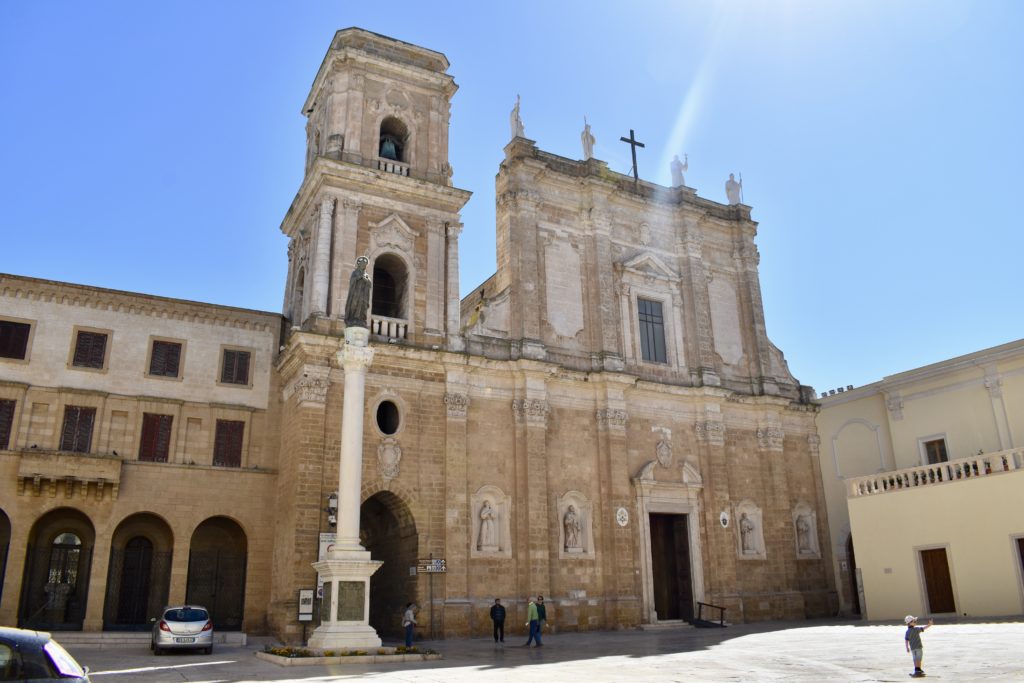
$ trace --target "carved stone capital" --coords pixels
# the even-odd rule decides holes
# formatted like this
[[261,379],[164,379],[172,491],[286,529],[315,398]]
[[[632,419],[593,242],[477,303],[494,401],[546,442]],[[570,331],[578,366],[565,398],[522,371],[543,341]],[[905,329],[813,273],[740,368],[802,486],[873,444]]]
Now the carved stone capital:
[[538,399],[514,399],[512,402],[512,407],[517,424],[525,422],[530,425],[541,426],[546,426],[548,416],[550,412],[550,406],[546,401]]
[[725,440],[725,426],[723,422],[716,420],[698,421],[695,428],[696,434],[698,439],[714,446],[724,446]]
[[322,366],[304,366],[295,379],[286,386],[283,392],[285,401],[290,400],[292,396],[298,395],[298,402],[300,406],[309,403],[321,405],[326,404],[326,396],[330,385],[329,374],[329,368]]
[[625,430],[628,420],[628,415],[627,411],[621,409],[603,408],[596,411],[596,418],[599,429],[603,431],[608,429],[619,430]]
[[375,352],[373,348],[368,346],[359,346],[351,344],[345,344],[342,350],[338,352],[338,361],[344,367],[346,371],[352,370],[363,371],[372,364],[374,358]]
[[460,235],[463,228],[463,224],[459,223],[445,223],[446,234],[449,239],[457,239]]
[[808,435],[807,440],[810,453],[813,457],[818,457],[820,453],[820,446],[821,440],[818,434],[814,433]]
[[756,434],[758,442],[759,448],[763,450],[783,451],[784,433],[780,425],[776,423],[770,423],[767,425],[758,427]]
[[891,417],[895,421],[899,421],[903,419],[903,402],[902,397],[898,394],[897,394],[886,397],[886,405]]
[[450,419],[458,419],[465,420],[467,416],[469,402],[470,402],[468,395],[461,393],[447,393],[443,396],[447,411],[447,417]]
[[996,399],[1002,397],[1002,379],[999,375],[986,376],[984,380],[984,385],[988,391],[990,398]]

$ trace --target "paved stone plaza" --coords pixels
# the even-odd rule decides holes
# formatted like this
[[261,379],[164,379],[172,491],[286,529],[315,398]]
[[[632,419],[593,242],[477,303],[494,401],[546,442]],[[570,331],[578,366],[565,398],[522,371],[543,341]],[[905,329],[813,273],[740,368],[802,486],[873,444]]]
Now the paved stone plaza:
[[[867,624],[835,621],[741,624],[724,629],[643,632],[635,631],[548,635],[542,649],[517,647],[523,638],[511,636],[503,649],[496,649],[489,639],[453,640],[417,643],[444,653],[445,661],[418,664],[339,667],[280,667],[257,659],[253,654],[260,646],[217,648],[212,656],[177,654],[156,658],[145,648],[111,649],[71,648],[80,662],[90,667],[93,683],[167,683],[185,681],[212,683],[241,683],[249,681],[336,681],[366,676],[381,682],[453,683],[491,681],[542,681],[546,683],[584,681],[588,683],[704,681],[906,681],[912,666],[903,644],[903,625],[892,623]],[[929,678],[956,681],[1024,681],[1024,660],[1019,651],[1024,638],[1024,622],[958,623],[937,625],[924,634],[925,651],[924,666]]]

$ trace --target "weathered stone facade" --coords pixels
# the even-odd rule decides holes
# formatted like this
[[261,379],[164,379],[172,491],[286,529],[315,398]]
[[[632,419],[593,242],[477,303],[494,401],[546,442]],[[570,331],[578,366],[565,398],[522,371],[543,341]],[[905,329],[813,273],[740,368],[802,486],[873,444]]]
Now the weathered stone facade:
[[[281,226],[289,241],[283,329],[280,340],[267,321],[265,377],[249,390],[257,397],[247,457],[261,469],[212,470],[196,481],[165,465],[121,463],[173,486],[209,493],[182,513],[138,505],[168,521],[181,539],[196,517],[222,514],[242,523],[250,541],[244,626],[297,642],[303,630],[296,618],[297,590],[313,586],[322,533],[331,531],[326,500],[337,486],[345,373],[338,363],[349,274],[358,255],[367,254],[375,286],[369,320],[375,358],[366,375],[360,539],[383,565],[372,581],[370,622],[386,637],[397,633],[401,605],[412,599],[422,606],[422,628],[447,636],[490,633],[489,605],[501,596],[515,625],[530,595],[545,594],[552,625],[567,630],[623,628],[696,617],[698,601],[724,606],[731,621],[824,615],[835,611],[817,452],[811,449],[816,408],[766,336],[750,207],[712,203],[686,187],[666,188],[613,173],[599,160],[576,161],[545,153],[520,136],[509,142],[497,179],[498,272],[459,302],[459,213],[470,193],[453,187],[447,153],[449,102],[456,89],[443,54],[352,28],[336,34],[306,102],[308,145],[305,179]],[[40,511],[19,502],[14,506],[11,567],[20,567],[13,554]],[[814,556],[800,550],[794,513],[816,521]],[[182,598],[189,568],[175,553],[170,598]],[[214,386],[190,394],[207,411],[223,410]],[[445,558],[445,575],[415,574],[417,559]],[[20,589],[9,568],[0,615],[16,615],[8,596]],[[143,403],[150,391],[129,380],[122,392]],[[26,385],[59,386],[40,369]],[[30,439],[19,437],[13,457],[25,459]],[[116,506],[133,490],[123,473]],[[171,336],[188,339],[189,359],[197,345],[183,328]],[[179,443],[176,457],[187,460],[197,451]],[[90,593],[90,613],[103,605]]]

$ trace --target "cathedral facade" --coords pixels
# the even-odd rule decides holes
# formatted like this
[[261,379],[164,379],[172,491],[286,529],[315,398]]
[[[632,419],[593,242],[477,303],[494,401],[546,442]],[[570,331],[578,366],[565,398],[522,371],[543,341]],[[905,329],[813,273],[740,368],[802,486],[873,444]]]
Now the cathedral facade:
[[[798,383],[766,335],[750,207],[709,201],[685,186],[663,187],[614,173],[599,159],[572,160],[541,151],[514,126],[497,177],[497,272],[461,301],[458,293],[460,212],[470,193],[452,186],[448,150],[449,107],[456,87],[443,54],[358,29],[337,32],[302,109],[308,120],[305,178],[280,227],[289,240],[283,316],[110,292],[105,298],[142,299],[170,329],[139,340],[141,366],[162,371],[175,342],[219,381],[185,387],[190,375],[150,387],[101,369],[69,383],[45,366],[45,355],[71,373],[80,343],[54,340],[49,356],[33,348],[57,332],[39,321],[69,317],[15,292],[49,287],[48,306],[69,306],[60,284],[5,277],[3,300],[19,302],[17,314],[0,314],[32,351],[0,365],[0,387],[10,404],[0,535],[9,547],[0,619],[95,629],[114,627],[133,584],[123,576],[148,574],[145,605],[199,596],[202,553],[234,538],[234,548],[237,627],[299,640],[298,591],[316,586],[312,564],[331,540],[346,375],[339,362],[349,275],[358,255],[368,256],[373,285],[369,322],[375,357],[366,374],[361,523],[361,542],[383,565],[371,581],[370,622],[385,637],[398,635],[402,604],[418,602],[424,629],[440,637],[489,633],[488,609],[496,597],[524,616],[527,596],[544,594],[551,623],[560,630],[608,629],[718,617],[734,622],[828,615],[836,610],[812,391]],[[75,547],[67,532],[88,546],[90,592],[68,589],[82,613],[57,615],[43,548]],[[83,293],[85,320],[61,333],[111,332],[110,354],[146,324],[135,305],[91,307]],[[82,482],[62,475],[87,460],[99,462],[118,478],[118,495],[102,495],[93,473]],[[163,432],[149,405],[157,399],[173,407],[163,462],[140,462]],[[98,431],[83,455],[70,453],[82,414],[66,408],[89,402]],[[128,545],[146,543],[165,555],[166,577],[138,567]],[[208,492],[180,510],[150,492],[160,486]],[[36,481],[28,464],[46,456],[53,472]],[[445,573],[418,573],[427,559],[444,560]],[[240,352],[248,352],[244,393],[238,388]],[[124,450],[112,455],[115,432]]]

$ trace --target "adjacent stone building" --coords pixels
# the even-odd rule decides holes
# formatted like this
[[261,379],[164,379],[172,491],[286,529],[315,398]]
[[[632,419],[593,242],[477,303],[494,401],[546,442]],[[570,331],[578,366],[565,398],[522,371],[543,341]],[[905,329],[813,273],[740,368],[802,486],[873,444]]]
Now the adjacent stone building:
[[[42,523],[56,513],[79,521],[78,539],[89,534],[92,562],[83,619],[62,622],[78,628],[105,628],[114,584],[123,595],[144,574],[155,602],[198,596],[199,568],[183,558],[206,519],[235,544],[244,578],[212,568],[213,581],[245,586],[238,627],[298,640],[297,591],[316,586],[312,567],[331,532],[330,496],[336,488],[344,378],[338,361],[349,276],[357,255],[368,255],[374,284],[369,322],[375,358],[366,375],[361,541],[383,565],[372,580],[370,622],[385,637],[398,634],[401,604],[417,601],[424,630],[451,637],[489,632],[488,608],[495,597],[522,613],[527,595],[545,594],[552,624],[563,630],[607,629],[695,619],[705,603],[724,607],[731,622],[834,614],[835,594],[819,465],[813,393],[793,379],[780,352],[766,336],[750,207],[709,202],[685,186],[666,188],[614,173],[599,159],[573,160],[542,152],[515,128],[497,177],[497,272],[462,301],[458,295],[460,212],[470,193],[452,186],[448,152],[449,106],[456,87],[443,54],[361,30],[338,31],[302,108],[308,119],[306,176],[281,226],[290,239],[283,316],[5,277],[0,315],[14,335],[26,335],[26,357],[0,359],[0,386],[13,400],[11,438],[0,458],[7,473],[0,482],[0,547],[10,537],[0,620],[33,623],[32,605],[53,605],[54,588],[25,557],[25,549],[67,545],[62,526]],[[95,406],[99,434],[79,456],[55,436],[70,386],[65,376],[80,378],[76,406]],[[107,330],[111,371],[80,372],[71,366],[72,325]],[[156,419],[144,417],[155,399],[174,403],[167,462],[142,462]],[[167,554],[169,579],[131,563],[111,563],[120,539]],[[151,380],[144,354],[165,359],[164,338],[181,344],[184,378]],[[116,496],[98,496],[114,474],[88,473],[86,485],[65,482],[62,474],[94,461],[120,473]],[[222,421],[241,422],[241,462],[217,460]],[[227,384],[239,361],[234,351],[249,351],[247,387]],[[416,574],[418,560],[445,559],[446,574]],[[135,368],[113,378],[129,340]],[[53,461],[37,486],[33,473],[42,455]],[[47,287],[48,298],[18,292]],[[114,457],[113,432],[126,440]],[[36,349],[45,335],[50,353]]]

